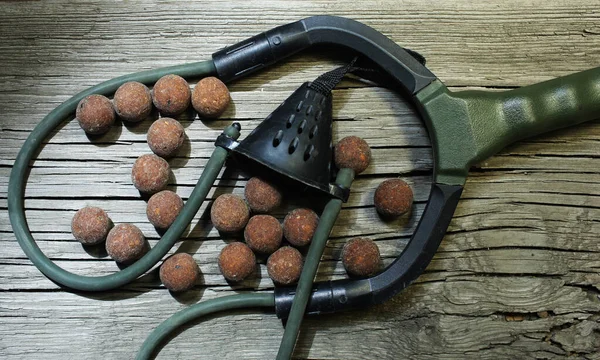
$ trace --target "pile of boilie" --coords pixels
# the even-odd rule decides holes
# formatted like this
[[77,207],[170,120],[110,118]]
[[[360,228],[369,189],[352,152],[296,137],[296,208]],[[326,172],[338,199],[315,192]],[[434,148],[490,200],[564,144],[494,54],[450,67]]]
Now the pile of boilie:
[[[119,87],[111,100],[101,95],[90,95],[80,102],[76,111],[76,118],[83,130],[92,137],[108,132],[118,118],[127,123],[136,123],[149,119],[154,105],[161,117],[153,122],[147,133],[147,143],[153,153],[140,156],[133,164],[131,176],[132,184],[143,194],[149,197],[146,212],[149,222],[160,231],[168,230],[185,204],[180,196],[167,189],[171,172],[167,159],[173,157],[181,148],[186,137],[184,127],[174,118],[189,109],[190,103],[201,119],[213,119],[219,117],[226,109],[230,102],[229,90],[218,78],[212,77],[201,79],[192,92],[185,78],[175,75],[166,75],[157,81],[152,90],[139,82],[128,82]],[[313,210],[306,208],[293,209],[285,217],[282,223],[269,213],[279,208],[282,203],[282,193],[278,187],[262,178],[252,177],[246,184],[244,198],[231,194],[224,194],[216,198],[211,207],[210,216],[213,225],[222,235],[243,237],[244,242],[234,241],[224,247],[218,257],[218,267],[228,282],[241,282],[255,272],[258,258],[266,258],[267,273],[276,285],[292,285],[300,278],[303,262],[301,250],[308,247],[319,222],[319,217]],[[77,211],[71,222],[72,235],[85,246],[99,245],[104,241],[107,254],[118,263],[128,265],[140,258],[151,248],[141,230],[133,224],[125,223],[114,225],[107,213],[98,207],[87,206]],[[368,238],[358,238],[347,241],[342,252],[342,262],[349,276],[364,277],[374,275],[380,270],[381,258],[377,244]],[[390,179],[382,182],[374,193],[374,204],[379,215],[386,219],[398,217],[408,212],[412,208],[413,195],[410,186],[400,179]],[[162,263],[159,272],[161,282],[169,291],[180,292],[193,288],[199,278],[200,270],[194,258],[186,253],[175,253]],[[370,149],[364,140],[354,136],[339,140],[335,150],[335,165],[353,168],[359,173],[369,166]],[[357,147],[366,155],[357,159],[344,157],[345,153],[356,153]]]

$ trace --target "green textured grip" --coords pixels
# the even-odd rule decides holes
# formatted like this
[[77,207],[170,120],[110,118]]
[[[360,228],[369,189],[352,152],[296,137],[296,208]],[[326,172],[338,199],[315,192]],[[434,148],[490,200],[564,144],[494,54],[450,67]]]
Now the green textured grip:
[[462,185],[471,165],[487,158],[511,143],[521,139],[595,119],[600,117],[600,68],[596,68],[513,90],[500,92],[474,91],[450,92],[440,81],[435,81],[416,96],[428,127],[434,148],[435,166],[435,180],[440,183]]

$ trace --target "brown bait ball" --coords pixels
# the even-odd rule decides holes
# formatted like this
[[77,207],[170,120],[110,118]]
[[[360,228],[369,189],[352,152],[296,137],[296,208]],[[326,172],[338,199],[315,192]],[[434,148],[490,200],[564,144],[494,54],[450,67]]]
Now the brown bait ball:
[[195,87],[192,94],[192,105],[201,117],[210,118],[217,118],[225,111],[231,100],[229,91],[225,84],[222,81],[215,77],[208,77],[200,80]]
[[147,141],[150,148],[155,154],[164,158],[172,157],[182,146],[185,138],[185,132],[183,126],[176,120],[169,118],[162,118],[153,122],[148,131],[147,136]]
[[106,250],[109,256],[118,263],[129,264],[142,257],[146,251],[147,247],[146,248],[147,243],[144,236],[139,228],[132,224],[119,224],[112,228],[107,237],[106,244]]
[[146,212],[148,219],[153,226],[160,229],[165,229],[169,228],[181,211],[184,205],[183,201],[179,195],[172,191],[168,190],[164,190],[155,194],[148,200]]
[[298,250],[290,246],[286,246],[279,249],[270,256],[267,261],[267,270],[270,278],[276,283],[282,285],[289,285],[295,283],[300,277],[302,271],[303,263],[302,256]]
[[152,93],[153,102],[157,109],[162,113],[169,116],[174,116],[182,113],[189,107],[191,100],[191,90],[186,80],[178,75],[170,74],[162,77],[156,82],[153,88]]
[[132,169],[132,180],[134,185],[140,192],[147,193],[155,193],[166,188],[169,180],[170,168],[168,162],[154,154],[146,154],[139,157],[135,162]]
[[365,277],[373,275],[379,271],[381,262],[379,249],[375,242],[366,238],[356,238],[347,242],[344,247],[342,253],[342,258],[343,264],[348,274],[360,277]]
[[371,150],[365,140],[355,136],[350,136],[342,139],[336,144],[334,153],[335,163],[339,169],[348,168],[352,169],[357,174],[361,173],[368,167],[371,160]]
[[287,214],[283,223],[283,227],[284,235],[288,242],[295,246],[304,246],[310,243],[318,225],[319,219],[316,213],[310,209],[300,208],[301,209],[296,209]]
[[90,95],[80,101],[76,109],[76,117],[80,126],[86,133],[94,135],[103,134],[109,131],[115,121],[116,117],[112,104],[109,99],[101,95]]
[[215,200],[211,208],[211,220],[216,229],[225,233],[235,233],[241,231],[245,227],[248,222],[250,213],[247,205],[241,197],[230,194],[223,194]]
[[152,98],[150,90],[143,84],[138,82],[127,82],[119,87],[115,93],[113,99],[114,108],[118,116],[124,120],[130,122],[139,122],[147,118],[150,114],[152,110]]
[[188,290],[192,288],[198,278],[200,271],[198,265],[191,255],[184,253],[179,253],[173,255],[164,261],[160,268],[159,273],[160,280],[167,289],[173,292],[179,292]]
[[271,211],[280,205],[282,200],[282,194],[276,187],[258,177],[252,177],[247,183],[245,189],[245,197],[248,204],[253,211],[259,213],[266,213]]
[[100,208],[96,207],[84,207],[76,212],[72,220],[71,225],[72,234],[78,241],[84,245],[97,245],[105,240],[112,226],[112,222],[106,212]]
[[244,231],[244,238],[248,246],[253,250],[260,253],[271,254],[280,247],[282,241],[283,231],[281,225],[277,219],[269,215],[258,215],[251,217]]
[[229,244],[223,248],[218,258],[219,269],[225,278],[230,281],[242,281],[255,271],[256,263],[256,259],[254,254],[250,248],[246,244],[239,242],[235,242]]
[[382,182],[377,188],[374,195],[374,204],[378,213],[385,218],[392,218],[400,216],[409,211],[412,206],[413,200],[413,192],[409,185],[401,179],[389,179]]

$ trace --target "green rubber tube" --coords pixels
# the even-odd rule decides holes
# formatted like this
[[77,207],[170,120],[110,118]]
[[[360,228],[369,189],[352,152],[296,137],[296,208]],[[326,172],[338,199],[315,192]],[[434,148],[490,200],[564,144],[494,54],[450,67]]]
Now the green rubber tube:
[[[227,151],[221,147],[216,148],[206,166],[196,186],[179,216],[157,244],[142,258],[130,266],[116,273],[99,277],[82,276],[68,272],[52,262],[38,247],[28,227],[24,211],[24,194],[29,163],[46,137],[69,116],[73,114],[79,101],[90,94],[111,95],[122,84],[129,81],[136,81],[144,83],[153,83],[166,74],[177,74],[184,77],[192,77],[209,76],[215,72],[213,61],[206,61],[136,73],[116,78],[90,88],[74,96],[49,113],[33,130],[22,147],[15,161],[10,177],[8,191],[8,211],[13,230],[19,244],[27,256],[42,273],[55,282],[73,289],[85,291],[100,291],[113,289],[133,281],[152,267],[165,255],[179,238],[200,207],[215,180],[227,157]],[[239,132],[231,125],[225,132],[237,139]]]
[[[287,360],[291,359],[304,315],[312,290],[313,283],[321,257],[332,229],[342,207],[342,201],[339,199],[331,199],[327,204],[321,216],[310,245],[296,291],[277,356],[276,360]],[[337,184],[349,189],[355,175],[353,170],[349,169],[341,169],[338,173],[336,179]]]
[[235,309],[257,307],[267,307],[274,308],[275,304],[274,293],[254,293],[252,294],[243,294],[231,295],[205,301],[189,307],[173,315],[158,326],[146,339],[142,345],[135,359],[138,360],[146,360],[151,358],[155,351],[164,341],[169,335],[181,326],[189,322],[197,319],[203,316],[217,312]]

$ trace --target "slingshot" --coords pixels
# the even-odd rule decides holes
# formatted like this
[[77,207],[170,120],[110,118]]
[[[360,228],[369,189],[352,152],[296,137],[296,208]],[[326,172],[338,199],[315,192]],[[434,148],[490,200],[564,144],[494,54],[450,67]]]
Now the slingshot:
[[[424,59],[417,53],[404,49],[374,29],[353,20],[330,16],[315,16],[270,30],[213,54],[213,60],[132,74],[113,79],[83,91],[56,108],[33,130],[19,153],[10,176],[8,196],[8,209],[15,236],[26,254],[42,273],[57,283],[77,290],[98,291],[116,288],[134,280],[152,267],[168,252],[197,212],[230,152],[246,157],[298,183],[325,193],[332,198],[326,206],[309,252],[298,288],[276,288],[274,294],[245,294],[219,298],[194,305],[171,317],[153,331],[140,350],[139,359],[147,359],[171,331],[186,322],[212,312],[244,307],[274,307],[278,318],[289,317],[279,359],[290,357],[303,314],[322,314],[381,303],[405,288],[423,272],[435,253],[446,231],[460,197],[470,166],[488,157],[514,141],[597,118],[600,107],[600,68],[586,71],[506,92],[465,91],[452,93],[424,65]],[[149,85],[164,75],[173,73],[185,77],[217,76],[226,83],[264,68],[293,54],[317,44],[345,47],[368,59],[374,70],[373,81],[384,79],[397,87],[403,96],[412,101],[425,123],[433,146],[434,164],[433,184],[427,206],[411,239],[399,257],[381,273],[371,278],[355,280],[339,280],[312,284],[316,264],[354,175],[351,171],[339,170],[336,181],[331,182],[331,170],[307,164],[317,158],[313,151],[328,152],[327,136],[314,135],[328,129],[317,116],[319,110],[325,115],[331,99],[307,87],[298,90],[256,130],[269,136],[249,136],[239,144],[240,124],[227,127],[217,141],[215,150],[180,215],[158,243],[141,259],[124,270],[103,277],[89,277],[73,274],[56,265],[42,253],[29,231],[24,213],[23,198],[28,165],[44,138],[68,116],[74,113],[78,101],[90,94],[111,95],[122,83],[135,80]],[[283,115],[291,111],[299,114],[288,128]],[[307,120],[303,131],[297,132],[302,120]],[[310,139],[310,130],[315,124],[317,131]]]

